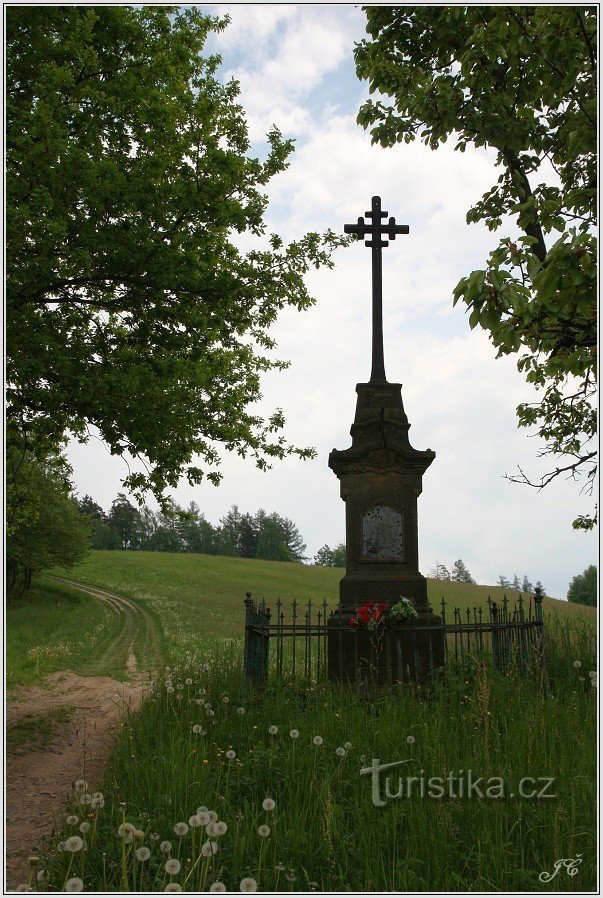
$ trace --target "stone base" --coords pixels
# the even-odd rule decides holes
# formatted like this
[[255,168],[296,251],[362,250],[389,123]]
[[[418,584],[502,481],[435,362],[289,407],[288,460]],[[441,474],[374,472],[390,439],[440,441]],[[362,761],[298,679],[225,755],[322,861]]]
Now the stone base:
[[398,602],[402,596],[410,598],[419,614],[431,611],[427,596],[427,581],[419,572],[402,575],[398,572],[389,577],[379,570],[378,572],[347,573],[340,581],[340,608],[342,613],[351,612],[368,601],[385,602],[392,605]]
[[375,685],[394,684],[400,682],[422,682],[438,669],[443,667],[445,659],[444,634],[441,628],[441,618],[431,612],[419,613],[418,617],[410,622],[389,623],[373,631],[357,630],[350,627],[349,622],[354,612],[336,611],[328,620],[328,634],[327,647],[329,680],[339,683],[371,683]]

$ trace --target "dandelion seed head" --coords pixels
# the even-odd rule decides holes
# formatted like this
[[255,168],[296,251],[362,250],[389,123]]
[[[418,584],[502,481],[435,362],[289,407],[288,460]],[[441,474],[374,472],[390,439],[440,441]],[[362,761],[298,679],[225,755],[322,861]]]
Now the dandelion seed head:
[[164,892],[182,892],[182,888],[181,885],[175,882],[171,882],[165,887]]
[[160,843],[160,851],[165,854],[169,853],[170,852],[172,847],[172,843],[169,841],[165,840]]
[[351,742],[344,742],[344,746],[343,747],[348,751],[353,747]]
[[236,752],[233,750],[228,750],[225,755],[225,757],[229,760],[234,760],[236,756]]
[[338,747],[335,752],[337,756],[342,757],[346,756],[346,749],[342,747]]
[[135,854],[137,859],[142,862],[146,861],[150,858],[151,854],[150,850],[147,846],[143,846],[138,848]]
[[100,795],[99,797],[92,796],[92,799],[90,803],[91,808],[95,810],[104,808],[105,804],[104,796]]
[[267,838],[270,834],[270,827],[264,824],[263,824],[258,827],[258,834],[263,838]]
[[236,713],[240,715],[243,715],[245,712],[245,708],[243,707],[239,707],[236,709]]
[[88,791],[88,783],[83,779],[78,779],[74,785],[75,791],[78,793],[82,793]]
[[188,831],[188,825],[184,822],[178,822],[174,827],[174,831],[176,835],[181,836],[185,836]]
[[83,847],[84,843],[82,839],[78,836],[74,835],[65,840],[65,850],[69,852],[74,853],[80,851]]
[[209,811],[208,812],[209,816],[209,820],[211,823],[215,823],[217,821],[218,817],[217,813],[215,811],[211,810]]
[[75,815],[68,815],[66,819],[66,823],[69,825],[77,825],[79,818]]
[[29,892],[30,890],[30,886],[26,883],[22,883],[16,888],[16,892]]
[[222,699],[223,703],[228,704],[230,700],[229,696],[225,695]]
[[214,829],[214,835],[219,836],[223,835],[227,832],[228,828],[227,824],[223,821],[218,821],[213,825]]
[[299,736],[299,731],[296,729],[292,729],[290,732],[290,737],[293,739],[297,739]]
[[65,841],[60,841],[57,846],[57,851],[62,852],[66,851],[65,846]]
[[276,805],[275,801],[271,798],[267,798],[262,801],[262,806],[265,811],[273,811]]
[[320,736],[315,736],[313,739],[313,743],[315,746],[319,746],[323,744],[323,738]]
[[250,877],[246,877],[240,881],[240,892],[257,892],[258,886],[256,880]]
[[185,683],[185,684],[191,686],[193,682],[192,678],[186,678]]
[[181,868],[181,864],[179,860],[175,858],[171,858],[166,861],[164,866],[166,871],[169,875],[175,875],[179,873]]
[[407,745],[408,744],[414,744],[416,740],[414,736],[412,735],[408,735],[406,738]]
[[274,725],[270,725],[272,726],[269,726],[268,730],[271,735],[276,735],[278,732],[278,727]]
[[196,815],[192,815],[189,819],[188,824],[189,822],[189,827],[194,828],[198,827],[200,825],[199,823],[198,816]]
[[82,834],[86,834],[90,831],[91,827],[89,822],[84,821],[80,824],[79,828],[79,830]]
[[135,828],[133,824],[125,822],[118,827],[117,834],[124,837],[128,835],[133,835],[135,831]]
[[207,840],[201,847],[201,855],[204,857],[210,857],[214,855],[218,852],[219,848],[218,844],[213,841]]
[[77,877],[71,877],[65,884],[65,892],[81,892],[84,888],[84,884],[81,878]]
[[79,801],[80,805],[91,805],[93,800],[91,795],[86,793],[80,796]]
[[212,884],[209,889],[210,892],[226,892],[226,887],[223,882],[217,881]]
[[205,811],[198,810],[197,816],[198,824],[196,825],[202,826],[206,826],[211,822],[209,812]]

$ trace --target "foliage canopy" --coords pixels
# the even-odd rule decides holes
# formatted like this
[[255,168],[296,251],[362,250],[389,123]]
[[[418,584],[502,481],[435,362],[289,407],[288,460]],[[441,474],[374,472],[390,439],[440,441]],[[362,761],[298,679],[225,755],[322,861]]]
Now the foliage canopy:
[[[499,355],[521,352],[517,367],[542,394],[540,401],[519,404],[517,411],[520,426],[534,426],[546,445],[541,454],[555,456],[560,463],[535,483],[522,471],[511,479],[541,488],[562,473],[582,479],[591,494],[596,471],[596,449],[592,442],[596,432],[596,295],[597,9],[593,6],[393,6],[366,7],[368,37],[355,50],[358,77],[368,79],[371,92],[383,97],[366,101],[357,119],[383,147],[418,137],[434,150],[451,136],[461,152],[469,145],[495,149],[499,180],[467,214],[468,222],[484,221],[491,231],[503,226],[510,230],[487,260],[486,268],[463,278],[454,290],[454,301],[467,304],[470,326],[486,328]],[[591,529],[597,516],[581,515],[574,522],[574,527]]]
[[[228,20],[206,16],[193,7],[70,6],[14,6],[7,10],[7,402],[9,439],[42,456],[56,449],[67,431],[86,442],[92,424],[113,453],[143,460],[146,474],[130,473],[123,483],[136,492],[152,489],[159,498],[185,474],[192,485],[205,475],[217,482],[218,446],[253,456],[260,467],[291,452],[307,458],[313,450],[289,446],[280,433],[285,419],[279,408],[265,420],[249,409],[260,397],[260,374],[287,365],[268,356],[274,344],[268,332],[279,311],[289,304],[301,310],[312,304],[302,279],[311,266],[327,265],[339,237],[311,233],[286,246],[278,235],[264,237],[265,185],[286,166],[294,145],[273,128],[264,162],[248,154],[250,143],[236,82],[220,83],[216,75],[220,57],[201,55],[208,33],[222,29]],[[242,252],[236,235],[258,240],[260,248]]]

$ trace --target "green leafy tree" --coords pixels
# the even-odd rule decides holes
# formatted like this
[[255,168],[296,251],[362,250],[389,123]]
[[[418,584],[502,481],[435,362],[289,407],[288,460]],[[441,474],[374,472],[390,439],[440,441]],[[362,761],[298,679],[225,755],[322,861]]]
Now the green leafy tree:
[[119,541],[118,549],[140,549],[142,537],[144,532],[141,514],[137,508],[133,505],[123,493],[119,493],[117,497],[113,502],[108,517],[110,528],[118,535]]
[[527,575],[524,575],[521,586],[523,593],[533,593],[533,586],[527,577]]
[[45,570],[58,566],[68,568],[84,558],[90,549],[90,521],[80,513],[77,502],[72,495],[71,470],[63,456],[50,457],[42,462],[31,455],[9,447],[6,459],[6,587],[9,600],[19,597],[30,587],[33,577]]
[[346,553],[346,545],[340,542],[336,547],[332,549],[326,544],[318,550],[314,558],[314,564],[319,565],[333,567],[345,567],[347,562]]
[[466,583],[475,583],[475,582],[461,558],[454,562],[450,576],[451,581]]
[[268,515],[264,515],[259,528],[256,553],[255,557],[268,560],[285,561],[289,562],[294,560],[285,542],[282,528],[277,520],[272,516]]
[[89,527],[91,548],[99,550],[114,549],[119,547],[119,537],[112,529],[109,521],[101,506],[96,503],[90,496],[86,495],[81,499],[77,500],[79,511],[86,519]]
[[[521,403],[517,409],[519,426],[535,427],[545,444],[541,454],[555,457],[555,467],[535,482],[522,471],[509,479],[541,489],[562,473],[582,480],[583,488],[592,493],[596,470],[596,321],[597,9],[593,6],[366,6],[368,38],[355,47],[357,71],[382,98],[367,100],[357,119],[383,147],[419,138],[434,150],[451,136],[461,152],[469,145],[495,149],[499,176],[497,182],[467,214],[468,222],[483,221],[492,231],[514,219],[513,234],[503,237],[483,268],[462,279],[454,290],[454,302],[463,301],[469,310],[469,326],[487,329],[499,356],[521,352],[517,367],[541,393],[540,401]],[[576,517],[573,527],[588,530],[596,523],[596,513]]]
[[436,561],[436,562],[431,572],[431,576],[435,579],[440,580],[451,580],[451,574],[445,565]]
[[570,583],[567,595],[568,602],[577,603],[590,606],[597,606],[597,567],[594,565],[589,565],[582,574],[574,577]]
[[[287,365],[271,356],[274,343],[268,332],[280,310],[289,305],[302,311],[312,303],[303,280],[309,268],[329,265],[332,248],[347,241],[332,234],[309,233],[286,246],[278,235],[265,235],[266,184],[286,167],[294,145],[275,128],[267,135],[268,150],[263,163],[248,154],[250,142],[235,80],[223,85],[216,76],[220,57],[202,54],[208,33],[222,29],[228,20],[207,16],[198,9],[151,6],[22,6],[6,10],[7,348],[8,440],[43,456],[69,432],[85,442],[93,425],[113,454],[134,456],[144,463],[145,473],[129,473],[123,485],[139,493],[150,488],[160,499],[184,474],[193,485],[204,476],[217,483],[220,445],[241,455],[251,454],[261,468],[291,452],[309,458],[313,450],[288,445],[281,433],[285,418],[279,408],[265,420],[249,408],[259,399],[261,373]],[[257,240],[257,247],[242,253],[232,240],[238,233]]]

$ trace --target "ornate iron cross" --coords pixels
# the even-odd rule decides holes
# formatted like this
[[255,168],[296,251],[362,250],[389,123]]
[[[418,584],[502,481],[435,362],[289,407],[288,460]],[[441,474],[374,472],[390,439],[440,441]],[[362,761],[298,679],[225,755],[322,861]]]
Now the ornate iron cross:
[[388,213],[381,210],[381,197],[373,196],[371,210],[364,215],[372,221],[368,225],[362,217],[358,218],[357,224],[345,225],[343,230],[347,234],[354,234],[359,241],[369,234],[371,239],[365,241],[365,245],[372,248],[372,285],[373,289],[372,304],[372,365],[370,382],[386,382],[384,363],[382,307],[382,248],[389,246],[387,240],[381,240],[382,236],[387,236],[390,240],[394,240],[397,234],[409,234],[409,225],[396,225],[394,217],[390,217],[387,224],[382,223],[382,219],[387,218]]

